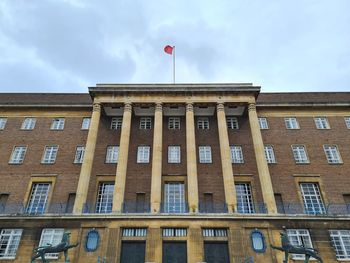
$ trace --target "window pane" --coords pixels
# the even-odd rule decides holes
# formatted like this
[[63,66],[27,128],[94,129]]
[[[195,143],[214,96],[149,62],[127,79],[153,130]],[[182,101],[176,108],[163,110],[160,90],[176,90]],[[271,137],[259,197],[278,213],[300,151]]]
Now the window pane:
[[82,123],[81,129],[84,130],[88,130],[90,125],[90,122],[91,118],[87,117],[85,118],[83,118]]
[[22,124],[21,129],[28,130],[30,130],[34,129],[36,123],[36,119],[34,118],[25,118]]
[[4,130],[6,125],[7,119],[8,118],[0,118],[0,130]]
[[242,153],[242,148],[241,146],[233,145],[235,146],[230,146],[231,154],[231,159],[232,163],[244,163],[243,152]]
[[324,149],[328,163],[341,163],[341,160],[340,155],[338,149],[336,145],[323,145]]
[[14,259],[16,255],[23,230],[21,229],[2,229],[0,235],[0,258],[3,258]]
[[264,117],[260,117],[258,118],[260,129],[266,129],[270,128],[268,126],[267,118]]
[[152,118],[150,117],[141,117],[140,120],[140,124],[139,128],[142,129],[151,129],[152,127]]
[[57,119],[53,119],[53,121],[51,127],[52,130],[62,130],[64,129],[65,119],[63,118],[55,118]]
[[83,161],[85,150],[85,146],[77,146],[75,156],[74,163],[83,163]]
[[58,146],[46,146],[44,152],[44,157],[43,155],[42,163],[46,164],[50,164],[55,163],[58,150]]
[[96,208],[96,213],[111,213],[112,211],[113,198],[114,188],[114,183],[100,183],[98,192]]
[[250,184],[246,183],[238,183],[240,184],[235,184],[237,199],[237,211],[240,213],[254,213],[254,209],[252,195],[251,188]]
[[180,163],[181,155],[180,146],[168,146],[168,162],[171,163]]
[[32,189],[29,201],[26,210],[27,213],[32,214],[43,214],[45,211],[47,203],[51,184],[49,183],[35,183],[32,185]]
[[114,117],[113,119],[112,117],[111,124],[111,129],[116,130],[121,129],[122,127],[122,117]]
[[325,208],[321,196],[318,184],[316,183],[301,183],[300,186],[301,187],[301,191],[304,203],[305,211],[308,214],[324,214],[325,212]]
[[184,191],[184,184],[182,183],[167,183],[163,186],[165,187],[164,196],[164,211],[167,213],[182,213],[186,212],[185,200]]
[[[45,245],[50,244],[53,246],[55,246],[59,244],[62,240],[64,229],[57,229],[51,228],[53,229],[48,228],[42,230],[41,238],[39,244],[39,246],[47,246]],[[48,259],[57,259],[59,254],[60,253],[46,253],[45,256]]]
[[212,163],[212,159],[211,148],[210,146],[199,146],[199,162],[202,163]]
[[26,146],[15,146],[12,153],[10,158],[10,162],[8,163],[14,164],[18,164],[23,163],[25,156],[27,148]]
[[137,159],[137,163],[149,163],[150,149],[150,147],[148,146],[139,146],[138,148]]
[[306,152],[305,147],[302,145],[292,145],[293,155],[296,163],[309,163],[309,161]]
[[205,130],[209,129],[209,119],[206,117],[200,117],[202,118],[198,118],[197,123],[197,128],[203,130]]
[[118,162],[119,152],[119,146],[109,146],[107,147],[106,158],[106,163],[116,163]]
[[173,130],[180,129],[180,117],[169,117],[168,122],[168,129]]
[[239,129],[238,119],[235,117],[228,117],[226,118],[227,124],[228,129]]

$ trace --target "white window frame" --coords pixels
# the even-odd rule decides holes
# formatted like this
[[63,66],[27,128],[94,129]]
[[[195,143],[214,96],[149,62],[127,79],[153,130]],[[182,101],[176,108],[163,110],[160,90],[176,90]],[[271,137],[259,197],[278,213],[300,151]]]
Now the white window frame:
[[152,118],[150,117],[141,117],[140,120],[139,129],[146,130],[152,129]]
[[202,163],[212,163],[212,155],[211,146],[199,146],[199,162]]
[[114,184],[115,186],[114,182],[100,182],[98,186],[98,190],[97,197],[95,212],[98,213],[110,213],[112,212],[113,202]]
[[207,117],[198,117],[197,122],[197,129],[202,130],[209,130],[210,127],[209,122],[209,118]]
[[271,145],[265,145],[264,147],[265,157],[268,164],[270,164],[277,163],[275,154],[274,149],[275,148]]
[[236,194],[237,204],[237,212],[240,213],[255,213],[253,198],[252,188],[250,183],[243,183],[237,182],[239,183],[235,183]]
[[26,117],[23,121],[21,127],[22,130],[33,130],[35,128],[36,122],[36,118],[32,117]]
[[75,164],[79,164],[83,163],[84,156],[85,152],[85,146],[82,146],[80,145],[76,147],[76,149],[74,161]]
[[150,146],[138,146],[137,155],[137,163],[149,163],[150,159]]
[[182,213],[186,212],[185,193],[185,187],[184,182],[166,182],[164,185],[164,212],[169,213]]
[[58,145],[47,145],[46,147],[45,145],[44,151],[41,162],[43,164],[54,164],[56,161],[58,150]]
[[168,163],[181,163],[181,147],[179,146],[174,145],[170,145],[169,147],[168,145]]
[[181,121],[180,117],[169,117],[168,122],[168,129],[171,130],[179,130],[181,127]]
[[306,147],[305,145],[292,145],[292,151],[294,159],[296,164],[309,164],[310,162],[307,152]]
[[21,238],[23,230],[24,229],[2,229],[0,233],[0,247],[2,248],[0,251],[0,259],[15,259]]
[[11,164],[22,164],[24,161],[27,149],[27,146],[14,146],[9,162]]
[[239,125],[238,118],[236,117],[227,117],[226,120],[227,124],[227,128],[232,130],[236,130],[239,129]]
[[327,160],[329,164],[339,164],[343,163],[337,146],[335,145],[323,145],[323,147]]
[[231,157],[231,161],[232,163],[239,164],[244,163],[244,158],[243,153],[242,146],[238,145],[231,145],[230,148]]
[[65,125],[65,118],[55,118],[52,120],[51,129],[52,130],[63,130]]
[[333,248],[334,248],[336,254],[337,260],[342,261],[346,261],[350,260],[350,230],[329,230],[329,232]]
[[5,118],[1,117],[0,120],[0,130],[4,130],[6,126],[7,120],[7,118]]
[[32,185],[31,191],[27,205],[26,210],[27,213],[32,214],[41,214],[45,213],[48,204],[48,200],[50,192],[51,187],[51,183],[33,182]]
[[315,124],[317,129],[330,129],[330,124],[329,126],[328,118],[326,117],[315,117],[314,120]]
[[[40,241],[39,243],[39,247],[42,246],[46,246],[49,244],[53,246],[55,246],[59,244],[62,240],[63,235],[64,233],[64,229],[56,228],[44,228],[41,233]],[[59,253],[46,253],[45,256],[46,259],[58,259]]]
[[122,128],[122,124],[123,118],[121,117],[113,117],[111,120],[111,122],[110,129],[114,130],[118,130]]
[[258,117],[259,126],[261,130],[268,129],[269,129],[268,121],[266,117]]
[[346,116],[348,117],[344,117],[345,124],[348,130],[349,128],[350,130],[350,117]]
[[318,183],[308,182],[300,182],[300,185],[299,183],[301,193],[303,200],[305,212],[312,215],[319,214],[325,214],[326,212],[325,207],[319,185]]
[[84,117],[82,120],[81,130],[89,130],[91,119],[90,117]]
[[106,154],[105,163],[118,163],[119,151],[119,146],[115,145],[109,145],[108,147],[107,145]]
[[[309,231],[306,229],[287,229],[287,232],[288,238],[291,244],[297,246],[304,246],[308,248],[313,248],[311,237]],[[305,255],[299,254],[292,254],[292,259],[295,260],[303,260],[305,259]]]
[[296,117],[286,117],[284,118],[286,129],[300,129],[300,127],[298,121]]

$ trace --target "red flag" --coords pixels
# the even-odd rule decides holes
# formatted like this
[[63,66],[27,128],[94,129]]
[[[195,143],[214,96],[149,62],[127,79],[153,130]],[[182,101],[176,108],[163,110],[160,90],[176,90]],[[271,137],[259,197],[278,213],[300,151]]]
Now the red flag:
[[170,46],[171,45],[166,45],[164,48],[165,53],[172,55],[172,54],[174,47]]

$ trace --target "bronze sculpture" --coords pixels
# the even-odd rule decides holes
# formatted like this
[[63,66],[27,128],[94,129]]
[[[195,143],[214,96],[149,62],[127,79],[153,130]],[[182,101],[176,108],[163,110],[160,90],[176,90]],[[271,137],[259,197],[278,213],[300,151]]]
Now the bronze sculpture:
[[41,258],[43,263],[49,263],[49,261],[45,259],[45,254],[48,253],[58,253],[63,252],[64,254],[65,259],[64,263],[68,263],[70,262],[68,256],[68,250],[79,245],[79,242],[73,245],[70,244],[70,232],[65,232],[60,243],[54,246],[51,245],[53,244],[49,244],[35,248],[34,251],[35,255],[31,258],[31,263],[34,263],[36,259],[40,257]]
[[318,251],[312,248],[307,248],[303,246],[300,246],[292,245],[289,240],[286,231],[280,232],[281,238],[282,247],[275,246],[271,244],[270,246],[274,249],[281,250],[279,251],[285,252],[285,257],[283,263],[288,263],[289,252],[290,253],[297,254],[301,254],[305,255],[305,259],[304,263],[308,263],[310,258],[311,257],[312,257],[318,260],[318,262],[323,263],[322,259],[321,258],[318,253]]

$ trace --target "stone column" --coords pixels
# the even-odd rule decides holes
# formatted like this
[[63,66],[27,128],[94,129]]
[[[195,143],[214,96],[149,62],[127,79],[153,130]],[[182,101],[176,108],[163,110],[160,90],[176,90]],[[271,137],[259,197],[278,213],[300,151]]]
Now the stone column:
[[268,210],[268,213],[274,214],[277,213],[277,209],[271,179],[267,162],[265,157],[264,146],[260,129],[258,121],[258,118],[256,110],[256,104],[249,104],[248,108],[250,128],[251,128],[252,137],[254,148],[257,165],[262,192],[263,198]]
[[186,105],[186,140],[187,162],[187,171],[188,193],[188,200],[190,212],[198,212],[198,190],[197,167],[196,149],[195,136],[195,132],[194,115],[193,106],[191,102]]
[[160,210],[162,182],[162,140],[163,122],[162,105],[161,103],[157,103],[155,108],[154,129],[152,162],[152,168],[151,191],[151,209],[152,213],[158,213]]
[[224,187],[226,204],[227,204],[228,210],[231,214],[235,210],[236,200],[236,193],[233,174],[231,157],[229,141],[227,127],[224,105],[221,103],[217,103],[217,111],[218,127],[220,147],[221,158]]
[[124,197],[127,168],[129,148],[130,135],[131,125],[132,111],[132,107],[130,103],[125,103],[122,123],[122,127],[119,146],[119,151],[115,182],[113,200],[113,209],[112,207],[113,212],[122,212]]
[[81,168],[77,189],[76,193],[76,197],[73,210],[75,214],[83,213],[83,208],[86,203],[89,185],[92,169],[97,138],[100,119],[101,113],[101,105],[98,103],[93,103],[93,110],[89,130],[85,150],[83,162]]

